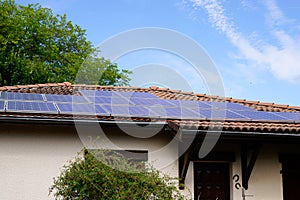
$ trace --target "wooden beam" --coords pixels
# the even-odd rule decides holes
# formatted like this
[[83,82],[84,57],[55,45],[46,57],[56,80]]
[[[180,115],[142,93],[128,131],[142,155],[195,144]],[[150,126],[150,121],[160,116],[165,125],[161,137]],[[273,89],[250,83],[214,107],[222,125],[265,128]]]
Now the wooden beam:
[[[260,144],[256,144],[252,146],[250,146],[247,144],[242,144],[241,149],[241,156],[242,174],[242,185],[245,190],[249,189],[248,188],[248,183],[253,169],[259,153],[259,151],[262,145]],[[251,153],[251,155],[248,154]],[[247,157],[249,156],[250,158]],[[249,159],[249,163],[248,161]]]
[[183,190],[185,186],[184,187],[186,175],[188,170],[189,164],[191,160],[191,155],[190,157],[191,151],[189,148],[187,151],[183,153],[184,154],[179,157],[179,189]]

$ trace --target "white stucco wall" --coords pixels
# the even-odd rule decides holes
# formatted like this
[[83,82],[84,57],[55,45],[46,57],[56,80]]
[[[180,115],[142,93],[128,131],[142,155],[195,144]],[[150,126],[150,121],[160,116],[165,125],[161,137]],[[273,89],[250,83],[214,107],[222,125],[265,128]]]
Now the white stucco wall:
[[242,178],[240,154],[241,153],[237,152],[236,162],[232,163],[232,177],[237,174],[239,177],[239,181],[233,180],[232,178],[232,196],[233,200],[237,199],[237,200],[245,198],[251,200],[251,199],[256,200],[283,200],[282,191],[282,177],[280,173],[281,168],[281,164],[279,163],[278,156],[278,149],[271,148],[269,145],[265,145],[260,151],[259,155],[257,159],[250,178],[248,185],[248,190],[243,190],[242,188],[236,189],[234,185],[238,183],[242,186]]
[[13,126],[1,126],[0,131],[0,200],[31,200],[54,199],[48,196],[49,188],[53,182],[53,178],[59,174],[61,168],[66,162],[74,157],[78,151],[82,149],[81,141],[72,133],[72,129],[68,128],[51,128],[35,126],[30,126],[32,127],[15,125]]
[[[53,182],[53,178],[59,175],[60,171],[67,161],[75,157],[79,151],[83,148],[83,144],[77,134],[75,128],[67,127],[39,126],[20,125],[8,126],[2,125],[0,129],[0,200],[30,200],[53,199],[53,196],[48,196],[49,188]],[[172,143],[168,146],[170,139],[170,135],[163,135],[149,139],[138,138],[134,139],[118,132],[110,132],[110,140],[119,148],[131,150],[147,150],[149,153],[148,157],[149,161],[154,167],[159,168],[162,172],[174,177],[178,177],[177,148],[177,142]]]

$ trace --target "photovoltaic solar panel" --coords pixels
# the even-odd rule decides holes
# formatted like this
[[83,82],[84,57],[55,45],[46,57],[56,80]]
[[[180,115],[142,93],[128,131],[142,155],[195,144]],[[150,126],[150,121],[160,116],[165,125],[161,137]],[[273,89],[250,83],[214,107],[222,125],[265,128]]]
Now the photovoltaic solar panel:
[[85,97],[81,96],[71,95],[63,95],[49,94],[45,94],[45,97],[46,101],[51,102],[66,102],[73,103],[71,102],[78,103],[87,103],[88,101]]
[[296,121],[300,121],[300,113],[298,112],[272,112],[272,113],[284,118],[288,119],[286,120]]
[[199,112],[208,119],[240,119],[245,120],[249,119],[249,117],[241,115],[232,111],[223,109],[212,109],[214,110],[206,109],[200,109]]
[[157,106],[149,108],[150,112],[150,116],[157,116],[163,118],[170,118],[187,119],[204,119],[205,117],[198,112],[196,112],[192,109],[187,107],[170,107]]
[[101,107],[113,116],[123,116],[134,117],[132,116],[139,117],[156,117],[165,118],[192,119],[196,119],[205,118],[199,113],[197,113],[192,110],[185,107],[186,108],[172,107],[152,107],[142,106],[122,105],[95,105]]
[[97,90],[80,90],[79,92],[84,96],[91,97],[95,97],[96,95]]
[[[127,116],[129,117],[134,116],[139,117],[144,116],[142,117],[149,116],[149,111],[146,107],[142,106],[138,106],[122,105],[101,105],[101,107],[113,116]],[[100,106],[99,104],[98,106]]]
[[261,111],[233,111],[252,120],[263,120],[280,121],[286,121],[286,118],[282,117],[279,116],[271,112]]
[[113,97],[117,96],[116,97],[120,96],[123,97],[138,98],[152,98],[157,99],[158,97],[150,93],[146,92],[132,92],[116,91],[112,91],[112,97]]
[[184,100],[172,100],[162,99],[148,92],[134,92],[91,90],[81,90],[80,92],[85,96],[66,95],[44,94],[5,92],[0,92],[0,111],[15,112],[46,113],[76,114],[93,115],[110,115],[117,116],[140,117],[156,117],[165,118],[188,119],[230,119],[234,120],[275,121],[300,121],[300,113],[294,112],[273,112],[257,111],[241,104],[228,102],[215,102]]
[[111,104],[112,102],[112,98],[110,97],[86,97],[89,98],[89,101],[96,104]]
[[45,102],[38,102],[34,101],[30,102],[20,101],[8,101],[7,106],[7,111],[10,112],[24,112],[43,113],[58,113],[57,109],[56,108],[53,103]]
[[85,96],[94,97],[116,97],[114,96],[119,97],[119,96],[123,97],[138,98],[158,98],[158,97],[150,93],[146,92],[132,92],[116,91],[98,90],[80,90],[80,93]]
[[5,100],[20,101],[44,101],[42,94],[28,93],[9,92],[2,92],[1,95],[1,99]]
[[106,96],[111,97],[113,95],[113,91],[106,91],[102,90],[98,90],[95,92],[95,96]]
[[131,97],[134,98],[155,98],[153,99],[159,98],[157,96],[151,93],[147,92],[134,92]]
[[204,102],[209,105],[211,109],[223,109],[234,110],[251,111],[255,111],[254,109],[237,103],[227,102],[213,102],[207,101],[209,102]]
[[158,105],[161,106],[167,106],[171,107],[176,105],[170,101],[165,100],[163,99],[147,98],[130,98],[130,104],[137,105],[154,106]]
[[[96,113],[95,105],[94,104],[86,103],[88,104],[80,103],[58,103],[56,104],[58,108],[60,113],[63,114],[78,114],[91,115],[95,115]],[[100,114],[105,114],[104,112]]]
[[173,106],[181,107],[185,107],[192,108],[195,110],[202,109],[210,109],[211,107],[212,106],[202,101],[198,101],[184,100],[164,100],[171,104],[173,104]]
[[0,101],[0,111],[4,111],[5,110],[4,105],[5,105],[5,101]]
[[80,92],[83,96],[94,97],[102,97],[100,96],[111,97],[112,95],[112,91],[102,90],[80,90]]

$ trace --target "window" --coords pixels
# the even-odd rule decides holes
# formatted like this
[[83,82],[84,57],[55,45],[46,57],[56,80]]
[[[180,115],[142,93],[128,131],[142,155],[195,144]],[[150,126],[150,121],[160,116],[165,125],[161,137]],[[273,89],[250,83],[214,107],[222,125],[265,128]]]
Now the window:
[[144,150],[112,150],[94,149],[90,149],[85,151],[85,155],[89,152],[91,153],[97,158],[101,161],[101,160],[107,162],[109,165],[115,163],[116,164],[128,161],[130,165],[131,164],[134,165],[139,169],[145,168],[145,164],[148,160],[148,151]]

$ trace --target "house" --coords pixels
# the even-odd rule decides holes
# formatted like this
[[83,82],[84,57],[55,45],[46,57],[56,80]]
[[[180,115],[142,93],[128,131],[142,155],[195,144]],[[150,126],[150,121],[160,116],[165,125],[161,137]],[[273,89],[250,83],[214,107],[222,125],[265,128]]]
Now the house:
[[[195,199],[270,200],[294,200],[300,196],[297,186],[300,179],[300,107],[198,94],[155,87],[145,88],[86,85],[74,85],[66,82],[55,84],[44,84],[1,87],[0,104],[0,200],[6,200],[31,199],[29,200],[54,199],[47,191],[64,165],[84,147],[93,148],[99,144],[106,148],[127,150],[141,159],[145,158],[163,172],[180,179],[180,188],[183,194],[190,195]],[[96,143],[91,142],[91,137]]]

